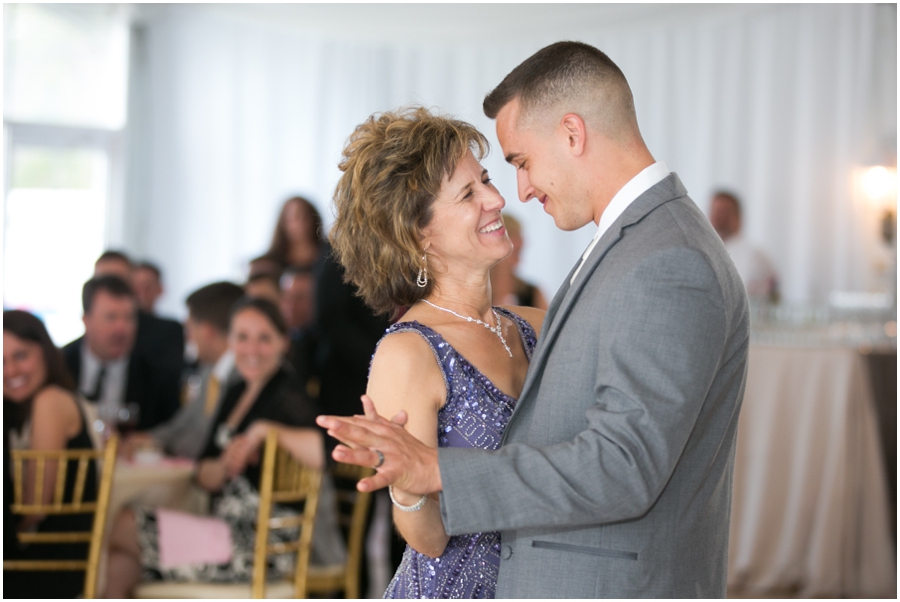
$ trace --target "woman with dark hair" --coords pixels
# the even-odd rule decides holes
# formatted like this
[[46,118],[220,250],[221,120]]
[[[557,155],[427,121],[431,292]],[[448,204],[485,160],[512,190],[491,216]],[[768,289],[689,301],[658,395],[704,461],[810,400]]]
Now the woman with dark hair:
[[300,195],[288,199],[283,205],[278,218],[270,247],[264,256],[277,262],[284,268],[291,266],[309,267],[313,265],[321,252],[324,241],[321,216],[312,203]]
[[[160,543],[170,535],[161,514],[152,508],[138,507],[126,510],[117,518],[110,539],[107,597],[120,598],[129,596],[139,581],[160,579],[225,583],[251,581],[261,472],[256,452],[268,429],[276,429],[281,444],[301,463],[318,468],[325,464],[323,435],[314,422],[316,412],[301,392],[295,376],[283,359],[288,346],[287,327],[277,306],[265,299],[244,297],[232,309],[229,334],[229,346],[235,357],[235,367],[243,379],[227,390],[210,428],[210,436],[200,457],[196,477],[198,484],[212,494],[212,513],[229,532],[233,548],[225,561],[220,550],[212,556],[172,567],[160,560]],[[332,499],[320,499],[320,512],[313,537],[313,563],[343,562],[344,551],[334,515],[329,513]],[[269,568],[269,577],[276,578],[292,572],[294,562],[290,555],[280,555]],[[276,510],[276,516],[296,514],[289,506]],[[284,538],[284,530],[272,533],[274,539]],[[192,537],[203,538],[205,532],[197,531]]]
[[[59,450],[66,449],[91,449],[92,445],[85,419],[76,399],[74,384],[66,369],[62,355],[52,342],[43,323],[29,312],[10,310],[3,313],[3,374],[4,440],[5,449]],[[87,544],[68,544],[20,546],[15,539],[15,532],[36,530],[50,532],[90,530],[93,518],[89,515],[7,517],[4,521],[5,542],[4,558],[87,558]],[[76,597],[83,589],[84,575],[76,571],[60,571],[52,574],[29,572],[4,572],[4,597]],[[57,470],[55,463],[48,463],[44,471],[43,498],[46,503],[52,499]],[[91,463],[85,487],[85,501],[96,499],[96,467]],[[30,466],[26,464],[24,479],[24,497],[26,501],[34,499],[35,475],[30,473]],[[75,483],[75,465],[71,464],[67,472],[65,499],[71,499]],[[4,498],[8,508],[11,485],[8,479]],[[6,461],[7,480],[11,465]]]

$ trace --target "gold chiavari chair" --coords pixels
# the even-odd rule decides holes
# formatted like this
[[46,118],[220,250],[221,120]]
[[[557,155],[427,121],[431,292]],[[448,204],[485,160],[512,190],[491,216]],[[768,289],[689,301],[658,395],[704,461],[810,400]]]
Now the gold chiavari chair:
[[[307,583],[312,537],[322,477],[322,471],[304,466],[293,459],[286,450],[278,446],[276,431],[270,430],[266,439],[263,459],[254,561],[253,578],[251,583],[223,584],[204,583],[154,582],[140,584],[135,591],[135,598],[305,598],[307,594]],[[296,562],[294,575],[285,580],[266,582],[267,558],[272,555],[296,552]],[[271,516],[273,503],[286,504],[304,502],[303,513],[294,516],[277,518]],[[293,541],[274,544],[268,543],[270,530],[299,527],[297,538]]]
[[[96,597],[97,573],[116,460],[118,438],[114,434],[107,442],[103,450],[12,450],[14,500],[10,509],[13,514],[24,515],[52,515],[93,514],[92,531],[54,532],[24,532],[18,534],[19,542],[30,545],[41,545],[89,543],[88,559],[44,560],[3,560],[4,571],[59,571],[64,570],[85,571],[84,599]],[[89,464],[102,459],[102,471],[96,501],[84,501]],[[44,492],[44,477],[48,465],[54,463],[57,469],[52,500],[48,503],[42,503]],[[30,503],[25,501],[23,492],[25,467],[26,462],[34,471],[34,496]],[[70,462],[77,463],[73,492],[70,500],[65,499],[66,483]]]
[[346,533],[347,557],[345,564],[330,566],[309,566],[307,591],[316,594],[331,594],[342,591],[347,599],[360,598],[359,583],[361,558],[363,553],[368,511],[372,496],[371,492],[361,492],[356,489],[356,483],[363,478],[370,476],[375,472],[372,468],[339,463],[332,469],[338,507],[338,516],[342,532]]

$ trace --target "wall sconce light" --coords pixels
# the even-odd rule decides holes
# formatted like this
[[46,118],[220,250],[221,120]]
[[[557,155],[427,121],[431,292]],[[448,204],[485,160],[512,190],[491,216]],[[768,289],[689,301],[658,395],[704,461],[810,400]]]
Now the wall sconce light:
[[867,204],[880,213],[881,238],[887,245],[894,242],[896,234],[897,194],[897,169],[880,166],[864,167],[859,174],[859,182],[860,190]]

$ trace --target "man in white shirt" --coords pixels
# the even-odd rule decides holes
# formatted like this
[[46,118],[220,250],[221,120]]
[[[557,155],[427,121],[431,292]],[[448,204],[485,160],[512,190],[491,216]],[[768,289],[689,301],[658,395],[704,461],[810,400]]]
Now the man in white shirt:
[[178,407],[178,393],[179,373],[135,350],[138,320],[136,299],[130,285],[118,276],[107,275],[93,278],[84,284],[82,295],[85,335],[66,345],[62,350],[68,368],[79,389],[97,415],[114,423],[120,416],[119,411],[132,403],[137,404],[139,413],[138,428],[150,428],[168,419]]
[[744,283],[750,298],[759,300],[776,301],[778,293],[778,277],[772,263],[763,251],[754,245],[741,234],[742,218],[741,204],[736,195],[727,191],[717,191],[712,198],[709,218],[712,225],[721,238]]

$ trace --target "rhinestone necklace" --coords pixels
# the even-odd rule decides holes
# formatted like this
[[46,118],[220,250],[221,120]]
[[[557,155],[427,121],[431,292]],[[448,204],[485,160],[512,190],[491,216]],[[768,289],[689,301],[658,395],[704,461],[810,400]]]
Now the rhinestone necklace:
[[492,327],[485,322],[479,319],[459,314],[449,309],[437,305],[423,298],[423,302],[437,309],[451,314],[461,319],[479,324],[483,326],[496,335],[511,358],[514,357],[501,332],[501,321],[499,315],[493,307],[492,309],[496,322],[496,326]]

